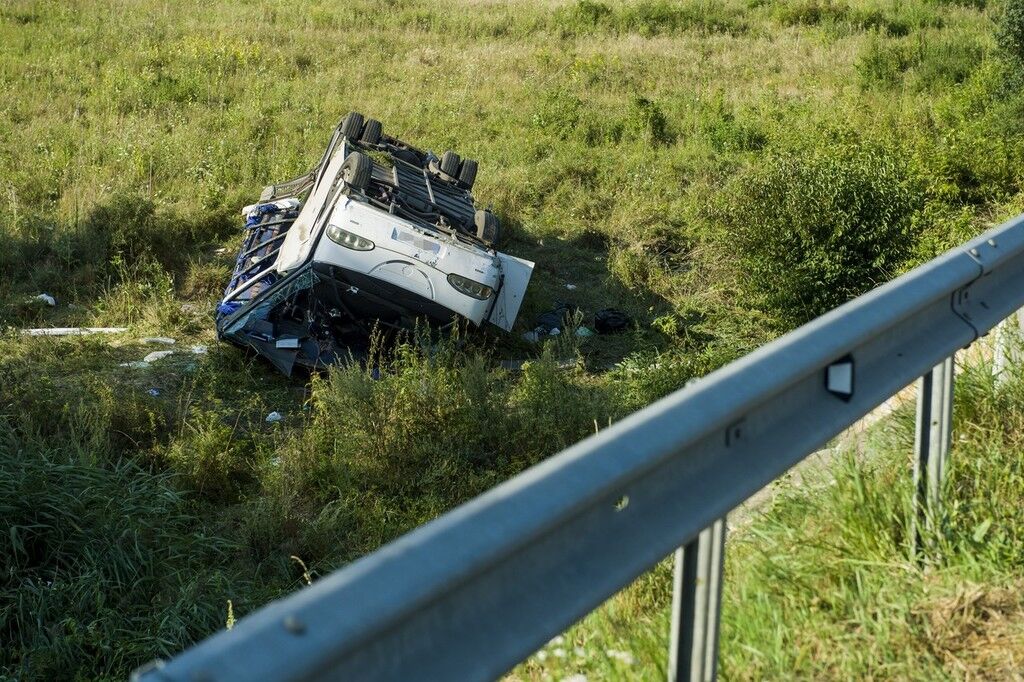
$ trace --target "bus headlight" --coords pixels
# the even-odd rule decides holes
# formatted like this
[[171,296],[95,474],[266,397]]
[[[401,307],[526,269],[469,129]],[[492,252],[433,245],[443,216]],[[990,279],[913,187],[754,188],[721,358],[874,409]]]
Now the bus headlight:
[[489,298],[494,294],[493,289],[483,284],[479,283],[457,274],[452,273],[447,276],[448,281],[455,289],[464,294],[480,300],[485,300]]
[[327,229],[327,235],[330,240],[344,247],[358,251],[367,251],[372,250],[375,246],[373,242],[367,239],[348,231],[342,229],[334,225],[329,225]]

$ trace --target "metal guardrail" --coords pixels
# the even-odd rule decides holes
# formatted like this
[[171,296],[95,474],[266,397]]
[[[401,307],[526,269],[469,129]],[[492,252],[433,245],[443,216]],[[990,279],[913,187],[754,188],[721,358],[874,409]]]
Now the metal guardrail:
[[670,679],[714,679],[725,516],[735,507],[922,374],[918,446],[918,478],[923,502],[937,504],[941,473],[949,448],[948,425],[952,395],[952,356],[1024,304],[1024,219],[1023,215],[850,302],[638,412],[299,592],[270,604],[165,663],[158,661],[133,675],[140,682],[218,680],[486,680],[500,676],[678,547]]

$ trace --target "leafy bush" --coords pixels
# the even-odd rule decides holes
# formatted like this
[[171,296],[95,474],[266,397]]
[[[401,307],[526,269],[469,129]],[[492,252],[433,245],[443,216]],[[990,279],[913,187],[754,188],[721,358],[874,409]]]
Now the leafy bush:
[[634,132],[639,138],[652,145],[668,145],[675,141],[675,136],[671,133],[666,116],[656,102],[641,96],[635,96],[631,100],[627,114],[628,129]]
[[984,50],[977,40],[937,38],[919,35],[912,40],[894,41],[885,40],[875,36],[867,43],[858,59],[856,66],[862,87],[892,87],[902,83],[905,74],[912,71],[916,78],[914,85],[921,90],[938,86],[960,84],[967,80],[984,58]]
[[608,4],[594,0],[578,0],[575,4],[559,10],[556,15],[558,28],[563,32],[573,34],[585,34],[603,30],[624,33],[636,33],[647,36],[663,35],[692,30],[708,33],[724,33],[737,34],[746,31],[746,25],[739,13],[717,0],[702,0],[690,3],[671,2],[667,0],[641,0],[615,8]]
[[999,45],[1009,58],[1018,64],[1024,66],[1024,0],[1006,0],[1002,16],[1000,20],[997,35]]
[[889,279],[909,256],[914,242],[909,221],[923,200],[900,159],[881,148],[863,144],[839,144],[832,148],[772,155],[742,175],[728,193],[729,201],[718,211],[729,240],[740,252],[744,285],[789,324],[804,322]]
[[780,23],[786,26],[804,26],[817,25],[826,21],[839,21],[845,18],[849,11],[849,7],[845,4],[837,4],[827,0],[823,2],[819,0],[796,0],[775,5],[775,16]]

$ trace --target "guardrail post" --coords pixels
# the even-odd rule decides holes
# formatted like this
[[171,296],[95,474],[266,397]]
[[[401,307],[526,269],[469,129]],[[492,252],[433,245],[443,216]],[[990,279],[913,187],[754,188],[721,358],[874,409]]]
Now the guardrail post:
[[1024,336],[1024,312],[1018,311],[1005,319],[996,326],[994,332],[995,340],[993,352],[993,372],[997,383],[1003,383],[1006,378],[1006,370],[1009,365],[1020,362],[1021,348],[1020,349],[1021,340]]
[[950,448],[954,381],[954,355],[947,358],[922,377],[919,381],[915,443],[915,457],[914,480],[916,492],[915,516],[912,537],[915,556],[922,548],[920,524],[933,533],[936,529],[941,517],[941,490],[948,461]]
[[711,682],[716,679],[721,596],[726,529],[726,519],[723,517],[701,532],[696,539],[676,551],[668,677],[669,682]]

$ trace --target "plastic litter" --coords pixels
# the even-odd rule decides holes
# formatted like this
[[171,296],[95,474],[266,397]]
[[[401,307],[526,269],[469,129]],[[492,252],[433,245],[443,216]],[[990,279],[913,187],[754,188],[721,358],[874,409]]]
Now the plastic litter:
[[577,289],[577,285],[573,284],[566,284],[565,287],[568,290],[573,291]]
[[598,311],[595,315],[595,328],[598,333],[603,334],[608,334],[620,332],[627,329],[631,321],[629,317],[623,312],[613,308],[608,308]]
[[173,338],[165,337],[146,337],[142,339],[142,343],[151,344],[169,345],[173,345],[177,342]]
[[56,307],[56,301],[54,297],[45,293],[35,296],[33,300],[38,300],[43,302],[47,305],[51,307]]
[[550,336],[558,336],[561,334],[561,330],[557,327],[551,329],[549,333]]
[[131,369],[145,369],[150,367],[150,363],[143,361],[131,361],[133,362],[120,363],[119,367],[125,367]]
[[266,423],[276,423],[281,421],[285,418],[277,411],[273,411],[267,415],[266,420],[265,418]]
[[205,345],[195,345],[191,347],[191,352],[196,355],[205,355],[208,351],[208,347]]
[[541,314],[536,318],[535,325],[535,331],[542,333],[550,333],[554,329],[562,327],[565,323],[566,318],[573,316],[579,309],[574,303],[566,302],[557,302],[553,309]]
[[155,351],[150,353],[144,357],[143,362],[149,363],[153,363],[173,354],[175,351]]
[[575,331],[575,335],[579,337],[590,337],[595,335],[595,332],[587,327],[583,326],[579,326]]
[[68,336],[85,335],[99,333],[124,333],[128,328],[113,327],[103,328],[89,328],[75,327],[73,328],[41,328],[25,329],[21,330],[21,335],[32,336]]
[[157,388],[151,388],[147,390],[147,394],[153,397],[158,397],[161,393],[161,391]]

